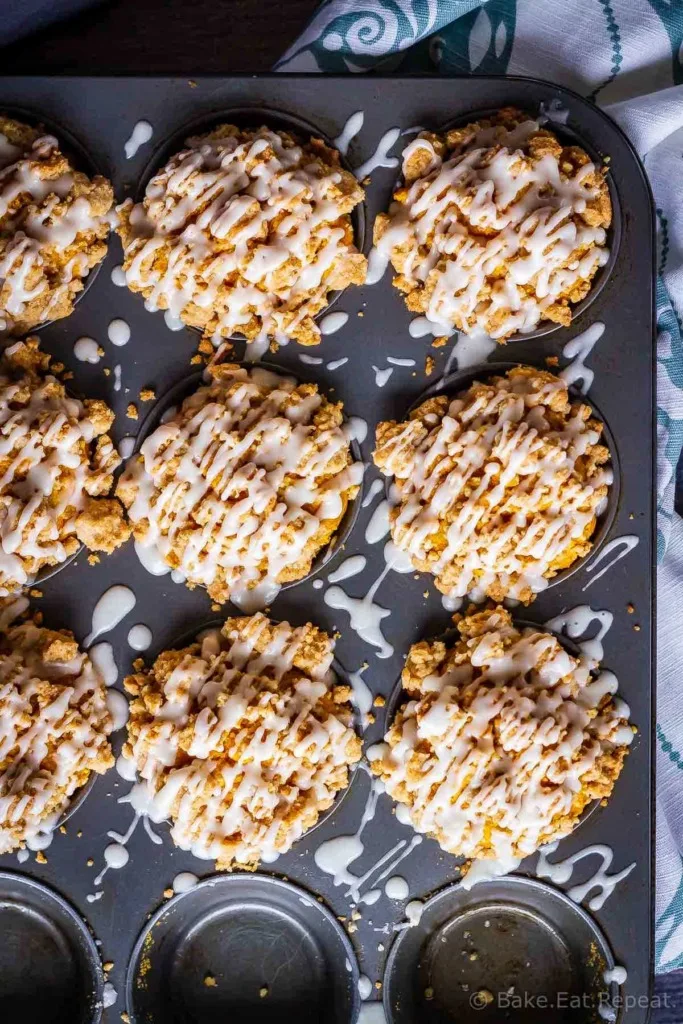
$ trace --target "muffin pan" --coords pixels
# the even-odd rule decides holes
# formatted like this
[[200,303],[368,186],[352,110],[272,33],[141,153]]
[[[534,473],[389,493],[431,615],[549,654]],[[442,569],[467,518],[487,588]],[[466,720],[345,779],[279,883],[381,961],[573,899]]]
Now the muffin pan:
[[[597,554],[541,594],[519,617],[539,624],[565,614],[566,631],[576,641],[596,636],[639,730],[611,798],[541,862],[533,855],[514,876],[483,883],[467,891],[457,885],[459,862],[400,822],[386,796],[377,797],[363,768],[356,771],[347,797],[287,854],[255,875],[222,877],[169,900],[167,895],[180,873],[212,876],[212,864],[174,848],[163,825],[147,830],[124,800],[131,785],[114,770],[98,779],[39,861],[4,855],[0,915],[52,935],[53,910],[34,910],[38,880],[64,894],[97,938],[108,981],[106,992],[88,932],[60,947],[70,984],[60,981],[62,998],[78,1001],[53,1020],[115,1023],[127,1012],[132,1022],[213,1020],[221,1012],[261,1021],[327,1021],[332,1000],[341,1024],[353,1024],[360,1011],[380,1020],[382,998],[389,1023],[500,1019],[499,992],[550,996],[561,990],[610,1001],[605,1013],[628,1024],[646,1021],[652,971],[652,809],[654,464],[654,221],[650,190],[631,145],[606,116],[571,92],[532,79],[351,77],[277,75],[254,78],[5,78],[0,85],[0,108],[65,129],[113,182],[118,200],[139,194],[150,174],[189,132],[224,121],[231,110],[252,123],[311,125],[326,139],[338,138],[351,114],[363,110],[364,122],[345,159],[351,168],[384,153],[367,186],[365,206],[354,223],[367,255],[374,216],[387,207],[397,172],[394,162],[416,126],[432,127],[506,105],[562,112],[588,151],[608,157],[615,219],[610,270],[570,326],[497,346],[481,372],[512,361],[564,367],[566,344],[600,321],[606,331],[582,361],[596,374],[586,398],[605,418],[619,465],[619,496],[611,505],[598,568],[589,573]],[[336,654],[353,678],[366,661],[362,678],[372,692],[389,698],[411,642],[447,629],[451,620],[429,576],[386,571],[383,540],[365,541],[366,526],[383,496],[377,471],[368,467],[359,516],[334,558],[311,579],[281,590],[271,616],[341,631]],[[160,398],[193,375],[197,331],[169,331],[162,315],[146,312],[142,298],[115,284],[110,272],[122,262],[120,242],[112,235],[107,259],[69,317],[40,329],[43,346],[74,372],[73,391],[106,400],[116,411],[115,438],[136,437],[148,412],[138,392],[152,386]],[[451,342],[439,349],[407,332],[411,317],[387,273],[377,285],[347,288],[333,303],[349,320],[314,349],[291,343],[267,359],[298,378],[312,380],[369,426],[361,451],[369,464],[375,423],[402,415],[436,379],[457,368]],[[138,603],[116,628],[99,639],[112,643],[121,681],[139,653],[126,642],[130,627],[145,622],[154,636],[146,660],[213,618],[207,595],[144,571],[130,543],[91,567],[84,554],[42,584],[43,597],[34,601],[51,627],[70,627],[81,640],[89,631],[94,603],[114,583],[132,587]],[[346,594],[391,612],[379,623],[388,645],[380,652],[351,629],[348,612],[325,603],[326,579],[349,555],[366,557],[363,571],[339,582]],[[0,958],[0,990],[27,994],[24,956],[7,949]],[[352,837],[356,858],[335,874],[316,853],[326,840]],[[51,955],[31,960],[30,991],[46,991],[56,974]],[[127,864],[103,872],[110,831],[126,837]],[[141,119],[153,125],[153,138],[128,160],[123,146]],[[74,342],[92,336],[106,351],[99,365],[78,362]],[[132,338],[124,348],[111,346],[106,329],[116,317],[129,323]],[[368,745],[381,739],[385,711],[378,707],[364,734]],[[495,995],[479,1009],[468,1002],[463,985]],[[374,895],[352,915],[351,896]],[[138,421],[125,417],[130,401],[139,407]],[[384,885],[397,874],[409,883],[406,887]],[[534,957],[517,964],[521,948],[537,952]],[[425,356],[435,359],[433,375],[425,377]],[[407,132],[389,148],[391,128]],[[121,390],[115,390],[115,365],[121,366]],[[493,922],[501,935],[486,943]],[[609,548],[621,536],[630,543]]]

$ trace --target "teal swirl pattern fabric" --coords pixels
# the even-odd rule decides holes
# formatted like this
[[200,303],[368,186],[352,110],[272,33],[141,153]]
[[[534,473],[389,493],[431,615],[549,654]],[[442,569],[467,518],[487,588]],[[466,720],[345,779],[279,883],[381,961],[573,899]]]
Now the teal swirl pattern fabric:
[[658,743],[656,967],[661,972],[683,967],[683,616],[676,614],[683,606],[683,521],[674,509],[677,468],[683,445],[683,138],[683,3],[676,0],[420,0],[327,0],[277,66],[279,71],[361,73],[371,69],[486,74],[522,74],[546,78],[576,90],[606,109],[628,133],[645,164],[656,200],[658,236],[657,351],[658,509]]

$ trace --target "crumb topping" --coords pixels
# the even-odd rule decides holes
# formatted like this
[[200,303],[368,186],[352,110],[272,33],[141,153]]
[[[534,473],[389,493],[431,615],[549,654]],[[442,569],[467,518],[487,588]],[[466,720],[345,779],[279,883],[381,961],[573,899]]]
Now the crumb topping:
[[141,671],[125,680],[126,689],[134,695],[123,756],[133,762],[140,778],[130,799],[135,809],[148,813],[154,822],[171,818],[174,844],[201,858],[215,860],[218,869],[257,868],[259,861],[270,862],[290,848],[314,824],[348,782],[350,766],[361,758],[361,742],[354,730],[349,686],[340,686],[332,669],[333,640],[311,623],[294,629],[287,622],[275,624],[259,613],[251,617],[226,619],[222,629],[209,632],[185,649],[164,651],[148,671]]
[[596,167],[581,147],[563,145],[553,133],[519,110],[507,107],[491,117],[442,134],[423,132],[403,150],[403,184],[396,191],[388,214],[380,214],[375,222],[374,239],[377,250],[396,269],[395,286],[404,293],[409,310],[424,314],[438,333],[483,333],[502,342],[516,332],[529,332],[547,320],[566,325],[571,322],[572,306],[587,295],[596,272],[609,260],[605,234],[613,218],[604,169]]
[[575,658],[564,649],[555,636],[536,628],[517,628],[506,610],[501,607],[467,616],[458,623],[460,637],[455,642],[423,641],[410,647],[402,677],[406,700],[396,713],[380,752],[370,765],[395,800],[406,805],[411,822],[418,831],[432,835],[446,851],[466,858],[495,860],[508,871],[541,846],[570,832],[589,803],[609,798],[633,736],[627,704],[615,696],[618,680],[585,654]]
[[225,123],[209,134],[193,138],[149,181],[143,201],[135,206],[129,199],[118,208],[127,286],[145,296],[147,309],[166,309],[216,343],[238,332],[265,353],[271,340],[281,345],[293,338],[306,346],[320,343],[320,330],[312,318],[326,306],[330,292],[365,280],[366,258],[355,249],[350,212],[362,201],[364,192],[352,175],[340,166],[338,153],[316,138],[300,144],[289,133],[261,128],[246,131]]
[[0,115],[0,333],[22,335],[44,321],[62,318],[72,312],[74,300],[90,270],[104,259],[109,226],[107,215],[113,205],[113,191],[109,182],[101,176],[90,178],[82,172],[75,170],[60,149],[56,138]]
[[130,535],[120,503],[104,498],[113,485],[113,471],[122,463],[108,433],[115,414],[100,400],[81,401],[67,395],[64,385],[49,372],[50,357],[40,351],[38,338],[30,338],[6,349],[0,361],[0,594],[5,595],[31,583],[40,569],[61,564],[83,543],[97,550],[112,551]]
[[116,490],[127,508],[137,543],[156,552],[171,568],[180,570],[190,584],[205,585],[212,599],[222,603],[229,599],[249,612],[271,603],[283,583],[304,577],[310,570],[313,559],[332,539],[350,500],[359,492],[363,466],[352,461],[349,438],[344,428],[341,403],[331,404],[312,386],[258,367],[246,369],[234,363],[211,367],[211,382],[186,398],[179,410],[144,441],[138,457],[129,462]]
[[395,478],[396,503],[390,514],[392,538],[399,549],[407,553],[416,569],[433,573],[438,590],[454,600],[469,594],[477,601],[486,596],[501,602],[506,596],[529,604],[554,575],[588,553],[598,517],[605,507],[612,478],[608,448],[600,443],[602,426],[586,404],[570,401],[566,382],[548,372],[528,367],[518,367],[474,384],[452,398],[440,394],[424,402],[402,423],[391,421],[378,424],[374,462],[384,474]]
[[22,598],[3,604],[0,619],[0,855],[21,847],[38,848],[41,838],[54,829],[74,793],[87,782],[91,772],[103,773],[115,763],[108,740],[113,724],[106,703],[106,690],[100,675],[88,656],[80,650],[72,633],[66,630],[56,631],[41,628],[32,622],[11,625],[11,620],[27,608],[27,601]]

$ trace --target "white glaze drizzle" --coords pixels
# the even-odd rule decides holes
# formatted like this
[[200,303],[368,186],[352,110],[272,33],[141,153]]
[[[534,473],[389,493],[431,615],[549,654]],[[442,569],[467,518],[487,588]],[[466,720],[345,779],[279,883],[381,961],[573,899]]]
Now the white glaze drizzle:
[[360,109],[349,116],[340,134],[333,140],[333,144],[342,156],[346,156],[351,142],[359,134],[362,129],[364,121],[364,112]]
[[127,641],[130,647],[135,650],[141,652],[147,650],[151,644],[152,640],[152,633],[148,626],[144,624],[136,624],[130,630],[127,637]]
[[413,367],[417,364],[415,360],[410,358],[401,358],[389,356],[387,358],[387,362],[395,366],[400,367]]
[[118,287],[126,287],[126,280],[125,273],[121,265],[117,265],[112,269],[110,277],[113,284]]
[[594,380],[594,371],[586,366],[585,362],[597,342],[604,335],[605,325],[601,322],[597,322],[585,331],[569,341],[563,348],[564,357],[573,361],[558,374],[570,387],[581,381],[580,391],[583,395],[587,394]]
[[388,155],[390,151],[397,141],[401,133],[399,128],[391,128],[382,135],[373,154],[353,172],[358,180],[362,181],[376,169],[381,168],[396,168],[399,164],[399,159]]
[[340,312],[331,312],[321,319],[318,326],[322,335],[327,336],[335,333],[341,329],[348,321],[349,317],[347,313],[339,311]]
[[331,361],[327,363],[327,369],[331,371],[337,370],[343,366],[349,361],[348,357],[341,357],[341,358]]
[[407,900],[409,895],[409,887],[406,879],[401,876],[392,876],[386,880],[384,890],[387,897],[392,900],[401,901]]
[[120,364],[116,364],[114,367],[114,381],[113,390],[118,393],[122,387],[122,368]]
[[104,592],[97,602],[93,611],[92,618],[91,631],[83,641],[83,645],[86,649],[101,635],[112,630],[134,607],[136,603],[136,597],[131,589],[122,585],[114,585]]
[[130,327],[127,322],[119,318],[115,318],[109,324],[107,333],[110,341],[114,345],[118,347],[124,346],[129,342],[131,335]]
[[103,1009],[107,1009],[115,1004],[118,998],[118,994],[117,991],[110,981],[106,981],[104,984],[102,994],[102,1005]]
[[614,983],[618,985],[624,985],[627,979],[627,971],[623,966],[615,965],[614,967],[603,972],[603,980],[608,985]]
[[125,143],[124,148],[126,159],[129,160],[133,158],[141,147],[150,141],[153,135],[153,127],[147,120],[140,120],[135,125],[129,138]]
[[74,344],[73,351],[75,356],[79,361],[97,365],[101,358],[101,350],[99,345],[94,339],[87,337],[80,337]]
[[366,508],[372,503],[376,496],[384,490],[384,481],[380,479],[376,479],[371,483],[367,493],[364,497],[361,503],[361,508]]
[[394,367],[380,368],[373,364],[372,368],[375,373],[375,385],[380,388],[384,387],[390,378],[394,371]]
[[563,885],[571,879],[575,864],[588,857],[597,856],[601,862],[593,874],[587,881],[569,888],[566,895],[579,904],[595,889],[600,890],[588,902],[588,907],[593,911],[599,911],[618,884],[628,876],[636,865],[634,861],[621,871],[610,875],[608,871],[612,863],[614,855],[612,850],[607,844],[596,844],[589,846],[562,860],[551,863],[547,857],[557,849],[558,843],[551,843],[540,850],[536,873],[540,877],[548,878],[556,884]]
[[136,439],[134,436],[126,435],[120,441],[118,447],[118,451],[122,459],[129,459],[135,449]]
[[587,589],[613,567],[620,559],[624,557],[638,545],[640,539],[634,535],[624,535],[614,539],[605,545],[598,553],[593,562],[588,565],[585,570],[588,575],[592,573],[616,550],[614,557],[594,576],[582,587],[583,592]]
[[358,554],[346,558],[334,571],[329,574],[328,579],[328,583],[336,583],[354,576],[362,572],[367,564],[367,560],[365,556]]
[[194,873],[188,872],[181,872],[174,877],[172,884],[173,892],[177,894],[185,893],[198,884],[199,879]]
[[114,657],[112,645],[105,641],[91,646],[88,652],[89,657],[102,677],[106,686],[109,687],[114,686],[118,679],[119,671]]

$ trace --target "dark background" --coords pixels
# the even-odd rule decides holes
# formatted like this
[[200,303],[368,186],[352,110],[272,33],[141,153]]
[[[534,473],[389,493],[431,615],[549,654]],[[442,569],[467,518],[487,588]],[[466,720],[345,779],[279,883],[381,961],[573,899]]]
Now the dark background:
[[[3,74],[124,74],[165,73],[191,77],[206,73],[266,72],[298,36],[318,4],[318,0],[199,0],[113,0],[90,9],[0,50],[0,68]],[[657,978],[655,993],[669,1005],[653,1012],[653,1024],[683,1024],[683,970]]]

